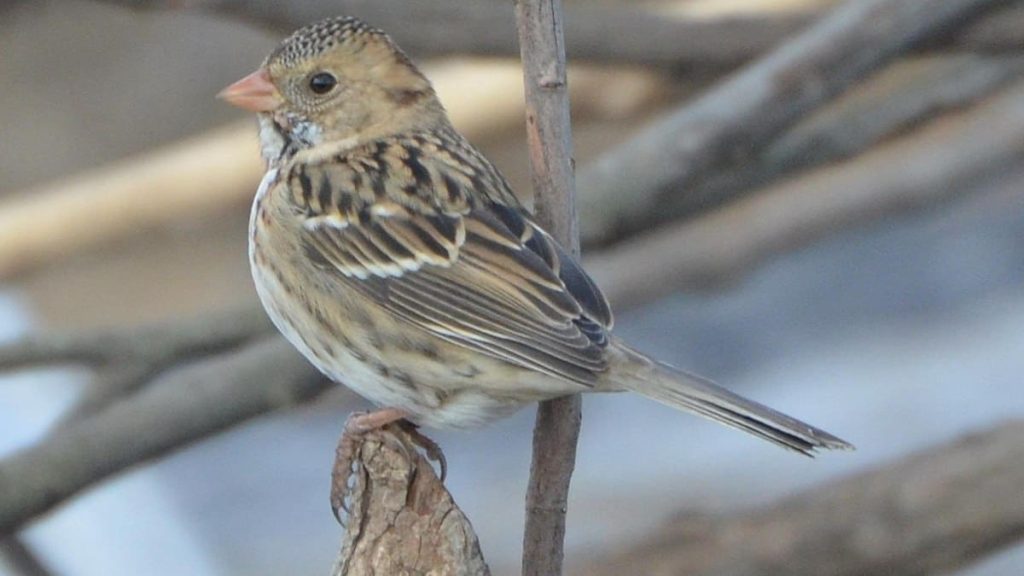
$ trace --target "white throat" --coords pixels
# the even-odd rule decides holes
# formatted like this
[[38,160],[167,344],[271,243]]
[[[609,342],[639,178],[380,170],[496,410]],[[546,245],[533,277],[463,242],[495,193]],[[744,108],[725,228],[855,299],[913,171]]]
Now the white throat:
[[279,131],[270,115],[261,113],[258,117],[259,127],[259,136],[261,151],[261,155],[269,167],[277,164],[282,155],[287,142]]
[[359,141],[358,137],[352,136],[338,141],[324,142],[320,127],[308,121],[293,121],[288,128],[287,135],[273,117],[268,114],[259,114],[259,136],[262,156],[269,167],[281,167],[285,161],[300,160],[304,162],[318,162],[345,152],[355,147]]

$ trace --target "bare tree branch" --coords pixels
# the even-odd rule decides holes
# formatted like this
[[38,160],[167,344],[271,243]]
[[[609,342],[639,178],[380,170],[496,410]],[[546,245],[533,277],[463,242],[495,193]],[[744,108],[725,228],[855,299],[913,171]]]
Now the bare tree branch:
[[477,538],[468,520],[406,432],[396,425],[389,425],[385,429],[368,433],[363,440],[356,458],[358,463],[357,478],[351,499],[352,509],[338,561],[332,573],[336,576],[370,576],[390,574],[426,574],[450,576],[488,576],[490,572],[484,561]]
[[587,267],[615,305],[633,305],[685,287],[702,287],[734,277],[769,256],[798,247],[847,227],[887,215],[933,205],[944,200],[977,191],[976,183],[1000,174],[1024,162],[1024,84],[1020,83],[958,118],[938,120],[921,133],[878,148],[850,162],[802,176],[734,202],[710,214],[638,237],[599,253],[587,260]]
[[917,575],[948,573],[1024,538],[1024,498],[1019,497],[1024,481],[1024,421],[1017,420],[963,438],[871,471],[786,499],[767,508],[721,517],[682,514],[663,531],[627,553],[600,559],[578,573],[593,576],[641,574],[763,576],[783,574],[794,576],[886,574]]
[[32,336],[0,348],[0,372],[45,365],[76,364],[99,367],[125,363],[138,363],[161,368],[182,359],[213,354],[236,346],[256,336],[270,332],[272,327],[265,315],[254,307],[208,315],[172,324],[125,329],[99,333],[69,334],[53,334]]
[[180,363],[227,351],[270,332],[272,327],[263,312],[254,308],[230,311],[167,325],[153,326],[100,333],[35,335],[0,348],[0,372],[27,368],[65,364],[83,364],[96,369],[97,375],[79,401],[63,419],[64,424],[96,412],[120,397],[131,393],[152,379],[154,375]]
[[671,218],[687,200],[685,192],[714,174],[727,171],[756,157],[755,153],[810,112],[818,108],[858,80],[929,37],[941,33],[999,2],[999,0],[867,0],[843,3],[834,12],[763,58],[589,165],[580,175],[580,189],[588,191],[579,200],[585,242],[605,242],[649,224],[649,215],[654,213],[663,221]]
[[806,118],[747,161],[715,173],[685,193],[685,197],[674,203],[679,219],[695,216],[735,198],[767,185],[788,174],[852,157],[944,113],[971,105],[1019,78],[1024,70],[1024,56],[980,56],[964,54],[908,59],[898,62],[823,110]]
[[[568,54],[576,61],[613,62],[675,67],[730,68],[757,57],[822,16],[819,10],[771,15],[733,16],[721,18],[695,18],[661,13],[640,7],[577,5],[566,8],[565,38]],[[210,11],[286,32],[322,18],[342,14],[356,16],[386,30],[409,52],[419,56],[458,54],[513,56],[519,52],[512,26],[513,12],[501,4],[442,0],[427,3],[414,0],[300,0],[284,3],[273,0],[190,0],[175,2],[169,0],[113,1],[118,4],[150,8],[174,6]],[[980,20],[952,38],[944,39],[944,44],[971,51],[1018,50],[1024,39],[1024,4],[1019,4]]]
[[160,456],[259,415],[314,398],[332,386],[281,338],[271,337],[246,346],[241,350],[199,361],[164,375],[132,396],[88,417],[63,427],[34,446],[0,461],[0,538],[11,535],[30,519],[44,513],[75,494],[120,471]]
[[960,32],[954,34],[953,42],[962,48],[978,52],[1007,50],[1017,52],[1024,46],[1024,3],[1019,0],[1014,0],[1006,3],[1006,7],[997,11],[993,11],[977,19]]
[[[579,256],[578,223],[574,200],[573,155],[562,21],[561,0],[517,0],[515,6],[524,72],[527,135],[537,220],[568,250]],[[526,498],[526,519],[523,556],[523,576],[552,576],[561,574],[564,552],[565,519],[570,481],[575,464],[576,449],[581,421],[581,398],[576,395],[539,403],[533,439],[533,454]]]
[[[271,0],[194,0],[174,3],[188,8],[211,11],[282,31],[288,31],[325,17],[343,14],[358,17],[387,31],[404,49],[416,55],[472,54],[494,56],[514,56],[519,54],[512,11],[507,5],[485,2],[466,2],[459,0],[435,0],[428,3],[408,0],[300,0],[285,4]],[[739,17],[707,21],[667,17],[648,10],[608,6],[569,7],[565,33],[568,43],[568,51],[574,59],[659,65],[734,65],[769,47],[780,39],[804,26],[812,17],[807,15],[785,18]],[[145,2],[115,2],[131,6],[166,7],[172,4],[166,0],[149,0]]]

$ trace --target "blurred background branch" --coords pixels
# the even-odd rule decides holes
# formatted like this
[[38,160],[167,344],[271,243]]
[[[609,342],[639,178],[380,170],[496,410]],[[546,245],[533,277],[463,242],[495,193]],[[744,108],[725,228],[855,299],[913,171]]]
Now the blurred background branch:
[[[763,53],[823,15],[824,10],[814,8],[774,15],[694,17],[643,6],[599,5],[568,5],[565,30],[567,53],[573,62],[621,63],[698,69],[734,67]],[[364,19],[390,33],[408,52],[419,56],[470,55],[516,57],[520,53],[514,31],[512,10],[507,4],[483,2],[467,4],[458,0],[436,0],[428,4],[395,0],[301,0],[283,4],[269,0],[149,0],[125,2],[112,1],[126,6],[151,9],[170,8],[205,11],[234,18],[286,33],[315,20],[339,13],[350,14]],[[998,51],[1018,49],[1024,39],[1024,8],[1016,6],[985,16],[942,42],[969,51]]]
[[998,3],[992,0],[866,0],[846,3],[763,58],[750,65],[597,160],[580,173],[579,188],[587,191],[580,203],[583,239],[588,242],[605,242],[667,220],[693,205],[688,191],[698,183],[752,161],[758,151],[801,119],[821,107],[847,88],[929,37],[945,32],[971,14]]
[[719,516],[708,515],[696,510],[684,513],[626,553],[594,561],[581,573],[590,576],[641,574],[764,576],[782,574],[789,576],[853,576],[867,574],[943,574],[967,564],[1024,537],[1024,499],[1019,498],[1019,488],[1024,482],[1024,422],[1018,420],[966,436],[865,473],[785,499],[757,510]]
[[35,335],[0,348],[0,372],[60,365],[84,365],[96,371],[98,376],[87,386],[86,391],[63,420],[72,421],[96,412],[125,395],[131,394],[161,372],[213,355],[226,352],[271,332],[271,324],[262,311],[253,307],[219,313],[174,324],[95,333]]
[[[931,208],[943,202],[978,191],[980,182],[997,178],[1024,161],[1024,84],[1018,83],[991,99],[953,118],[942,118],[909,136],[882,145],[857,158],[748,195],[706,215],[633,238],[587,259],[587,266],[613,303],[627,307],[650,301],[680,287],[699,289],[734,280],[768,257],[804,246],[845,228],[901,212]],[[902,160],[897,164],[891,163],[894,156]]]
[[895,62],[889,67],[864,81],[860,90],[838,98],[833,105],[809,114],[753,156],[717,169],[688,190],[675,203],[677,219],[699,215],[742,195],[756,192],[757,188],[800,171],[827,165],[856,156],[925,125],[931,120],[973,104],[1020,77],[1024,67],[1024,56],[980,56],[972,54],[953,54],[909,59]]
[[184,362],[156,378],[131,396],[59,428],[38,443],[0,461],[0,485],[5,490],[0,496],[0,536],[10,536],[25,523],[92,485],[137,464],[159,457],[260,415],[315,398],[332,385],[281,338],[274,336],[220,355]]

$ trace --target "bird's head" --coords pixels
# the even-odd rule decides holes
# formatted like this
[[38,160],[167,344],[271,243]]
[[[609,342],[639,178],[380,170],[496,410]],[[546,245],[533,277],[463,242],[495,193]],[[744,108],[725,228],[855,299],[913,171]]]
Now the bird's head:
[[265,157],[275,157],[287,146],[301,149],[324,143],[348,143],[352,145],[386,136],[433,127],[448,120],[429,81],[385,33],[351,17],[338,17],[321,21],[298,30],[279,45],[256,71],[224,89],[218,96],[231,104],[259,114]]

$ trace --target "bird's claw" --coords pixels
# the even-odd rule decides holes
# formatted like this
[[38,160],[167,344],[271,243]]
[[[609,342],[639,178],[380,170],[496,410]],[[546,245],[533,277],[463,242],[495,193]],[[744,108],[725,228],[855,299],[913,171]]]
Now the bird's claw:
[[353,433],[347,427],[340,439],[337,446],[335,459],[331,474],[330,502],[332,511],[338,523],[344,526],[341,510],[350,515],[351,511],[346,502],[352,491],[349,481],[354,471],[352,466],[357,463],[357,455],[364,439],[364,433]]
[[402,420],[397,423],[402,429],[417,446],[421,448],[428,459],[438,464],[440,471],[439,479],[443,484],[447,475],[447,463],[445,455],[438,444],[434,441],[421,433],[416,425],[406,420]]
[[[447,461],[439,445],[421,433],[416,425],[404,419],[399,419],[404,415],[395,409],[385,409],[380,411],[365,413],[354,413],[347,419],[343,433],[337,445],[335,459],[331,474],[330,502],[332,511],[339,524],[345,525],[341,512],[351,516],[352,511],[348,502],[354,488],[348,483],[358,469],[360,452],[367,433],[377,429],[385,433],[380,437],[398,447],[405,456],[407,461],[412,462],[409,444],[410,442],[421,449],[429,460],[437,463],[440,470],[439,478],[443,484],[447,474]],[[387,430],[386,426],[393,422],[397,425],[398,431]]]

